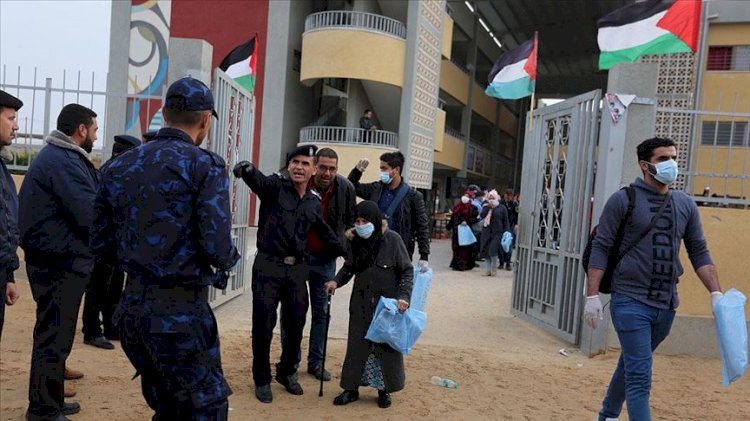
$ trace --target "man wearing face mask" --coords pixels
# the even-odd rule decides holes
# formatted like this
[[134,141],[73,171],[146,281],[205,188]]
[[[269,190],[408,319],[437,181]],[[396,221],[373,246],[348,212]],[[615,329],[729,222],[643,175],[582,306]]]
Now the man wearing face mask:
[[94,111],[78,104],[69,104],[62,108],[57,120],[57,130],[53,130],[45,140],[47,144],[32,162],[19,192],[19,222],[20,244],[24,251],[27,271],[33,298],[37,305],[33,342],[27,420],[51,419],[79,412],[80,406],[76,403],[63,403],[63,383],[65,362],[72,347],[80,303],[93,266],[94,260],[90,247],[90,232],[93,221],[93,205],[99,181],[97,171],[88,156],[97,137],[98,125]]
[[635,189],[635,202],[631,217],[626,222],[621,250],[612,250],[617,230],[628,209],[629,201],[627,193],[623,188],[611,196],[604,207],[593,243],[587,277],[587,296],[583,318],[594,329],[601,318],[602,304],[599,298],[599,286],[607,264],[609,252],[616,253],[622,257],[616,267],[612,280],[611,314],[613,324],[621,344],[621,354],[598,416],[600,421],[617,419],[626,401],[629,418],[635,420],[650,420],[649,398],[650,394],[653,352],[669,333],[679,302],[676,285],[684,270],[679,260],[680,244],[684,243],[693,268],[709,293],[712,305],[722,297],[717,273],[706,244],[696,203],[683,192],[670,190],[669,186],[678,177],[676,144],[671,139],[651,138],[637,146],[637,157],[644,178],[637,178],[630,186]]
[[427,272],[430,249],[429,220],[422,194],[407,184],[403,179],[401,175],[404,164],[404,155],[400,152],[390,152],[380,155],[380,180],[372,183],[359,183],[363,173],[369,164],[369,160],[362,158],[349,174],[348,178],[354,185],[358,197],[376,202],[384,217],[388,222],[389,228],[399,234],[404,242],[410,257],[414,255],[415,243],[417,243],[420,257],[419,264],[420,272]]
[[229,201],[230,182],[224,160],[218,155],[199,147],[209,134],[215,113],[212,92],[200,80],[186,77],[172,83],[166,93],[163,110],[165,125],[151,141],[108,162],[102,170],[102,183],[96,197],[92,245],[98,260],[129,275],[118,307],[113,316],[113,324],[118,326],[122,348],[141,379],[142,394],[154,413],[153,420],[226,420],[228,416],[228,397],[232,392],[223,375],[217,324],[208,302],[208,286],[225,289],[229,272],[241,257],[231,238],[232,217]]

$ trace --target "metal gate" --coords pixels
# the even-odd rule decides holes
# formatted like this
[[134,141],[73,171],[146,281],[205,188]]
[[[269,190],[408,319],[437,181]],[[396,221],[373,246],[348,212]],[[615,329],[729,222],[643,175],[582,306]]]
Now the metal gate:
[[[254,114],[255,108],[254,97],[217,67],[214,74],[213,90],[218,118],[212,129],[206,148],[222,156],[226,162],[228,172],[237,163],[244,160],[251,161],[254,127]],[[248,237],[250,210],[249,191],[241,180],[230,176],[231,183],[230,192],[230,203],[233,221],[232,230],[232,238],[242,257],[231,273],[227,288],[222,291],[211,287],[209,294],[209,301],[214,308],[243,293],[249,273]]]
[[578,342],[585,275],[580,263],[581,255],[589,231],[599,123],[601,91],[597,90],[536,110],[533,114],[533,130],[525,141],[519,213],[518,264],[513,283],[512,300],[512,313],[572,343]]

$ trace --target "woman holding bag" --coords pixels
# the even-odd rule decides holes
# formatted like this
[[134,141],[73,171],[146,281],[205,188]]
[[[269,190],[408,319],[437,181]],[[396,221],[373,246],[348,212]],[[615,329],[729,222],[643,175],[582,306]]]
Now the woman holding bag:
[[451,217],[445,228],[452,230],[452,243],[453,257],[451,261],[450,266],[453,270],[464,271],[473,269],[475,265],[475,243],[465,245],[461,245],[459,241],[459,230],[468,228],[470,231],[472,226],[477,220],[478,214],[478,210],[471,202],[472,192],[468,191],[461,197],[460,202],[454,206]]
[[484,276],[495,276],[503,233],[510,230],[508,218],[508,213],[505,206],[500,205],[498,191],[492,190],[488,195],[488,200],[481,212],[480,219],[482,225],[481,244],[481,250],[480,254],[485,260],[485,271]]
[[355,227],[346,233],[350,245],[348,258],[333,280],[325,283],[326,291],[332,295],[336,289],[347,284],[351,279],[355,278],[349,309],[350,314],[346,355],[342,369],[340,386],[345,390],[333,400],[334,405],[346,405],[359,399],[358,386],[370,386],[378,390],[378,406],[385,409],[391,405],[390,393],[402,390],[405,383],[403,355],[386,344],[374,343],[364,339],[380,296],[398,299],[398,310],[403,313],[409,306],[413,280],[413,268],[405,246],[400,236],[387,228],[377,204],[371,201],[363,201],[356,206]]

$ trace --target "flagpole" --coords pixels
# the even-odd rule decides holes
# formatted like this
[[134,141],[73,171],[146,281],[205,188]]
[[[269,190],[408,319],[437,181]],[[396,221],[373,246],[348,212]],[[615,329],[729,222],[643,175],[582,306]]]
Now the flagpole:
[[[530,133],[533,129],[533,125],[534,121],[533,116],[533,112],[535,108],[535,98],[536,82],[534,85],[534,90],[532,91],[531,98],[530,106],[528,114],[529,118],[528,130]],[[534,53],[538,56],[538,31],[535,31],[534,38],[534,45],[533,49]],[[535,57],[535,60],[539,58]],[[535,76],[535,82],[536,80],[536,74]]]

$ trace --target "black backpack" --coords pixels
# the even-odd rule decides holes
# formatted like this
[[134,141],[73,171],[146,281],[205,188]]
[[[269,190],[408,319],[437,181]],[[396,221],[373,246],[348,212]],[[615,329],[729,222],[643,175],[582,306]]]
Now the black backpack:
[[[627,210],[619,225],[613,245],[610,249],[606,269],[599,285],[599,293],[610,294],[611,290],[612,277],[616,267],[622,257],[619,252],[622,245],[625,229],[628,221],[632,215],[635,205],[635,189],[630,186],[622,188],[627,192],[629,202]],[[592,244],[597,232],[598,225],[592,229],[581,258],[581,263],[585,271],[588,271],[589,262],[592,249]]]

